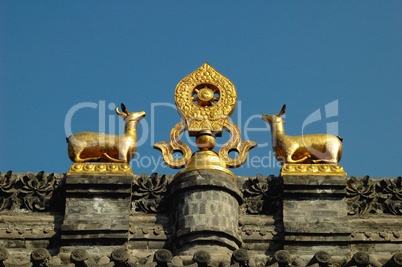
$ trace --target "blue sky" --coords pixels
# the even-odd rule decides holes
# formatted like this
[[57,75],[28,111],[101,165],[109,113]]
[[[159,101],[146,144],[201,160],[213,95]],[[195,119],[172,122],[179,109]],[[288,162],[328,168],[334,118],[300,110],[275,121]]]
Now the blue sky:
[[[71,109],[83,103],[97,108],[80,108],[71,119],[71,132],[99,131],[101,118],[105,122],[106,132],[119,132],[118,118],[109,107],[124,102],[129,111],[147,111],[147,116],[139,127],[139,137],[142,143],[132,164],[134,173],[150,173],[155,172],[173,174],[179,171],[160,166],[161,152],[152,148],[153,142],[168,141],[171,128],[180,121],[179,115],[171,106],[174,102],[174,90],[180,80],[207,62],[236,85],[239,103],[233,119],[248,138],[259,143],[259,147],[250,151],[250,161],[243,167],[231,170],[237,175],[278,174],[279,169],[272,154],[271,134],[265,122],[260,119],[261,114],[277,114],[285,102],[287,106],[285,130],[287,134],[319,133],[336,128],[343,140],[343,157],[340,163],[351,176],[392,177],[401,175],[401,92],[402,2],[395,1],[163,1],[0,1],[0,173],[11,169],[15,172],[66,172],[71,164],[67,154],[65,119]],[[322,118],[303,127],[303,122],[318,109]],[[330,117],[324,108],[331,103],[337,107]],[[225,133],[218,143],[222,143],[230,137]]]

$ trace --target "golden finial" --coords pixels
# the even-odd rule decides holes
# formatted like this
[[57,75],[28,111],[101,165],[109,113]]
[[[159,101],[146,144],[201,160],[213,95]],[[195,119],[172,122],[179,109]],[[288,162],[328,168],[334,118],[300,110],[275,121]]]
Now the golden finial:
[[[177,174],[197,169],[215,169],[224,171],[229,173],[236,177],[226,167],[236,168],[242,166],[247,159],[249,150],[257,146],[257,143],[252,141],[241,141],[240,136],[240,131],[236,124],[228,120],[235,110],[237,99],[236,89],[232,82],[213,68],[207,62],[198,69],[181,80],[178,84],[175,91],[175,100],[178,111],[183,120],[176,125],[172,130],[170,136],[170,142],[159,142],[154,145],[155,148],[161,151],[166,165],[172,168],[181,168],[185,167],[185,169]],[[196,144],[199,150],[192,156],[190,148],[179,139],[180,134],[187,130],[190,136],[196,136]],[[230,140],[219,150],[219,154],[212,150],[216,143],[215,138],[222,135],[223,129],[227,130],[232,135]],[[232,159],[227,155],[232,151],[238,152],[238,158]],[[182,153],[181,159],[175,159],[172,155],[176,152]]]

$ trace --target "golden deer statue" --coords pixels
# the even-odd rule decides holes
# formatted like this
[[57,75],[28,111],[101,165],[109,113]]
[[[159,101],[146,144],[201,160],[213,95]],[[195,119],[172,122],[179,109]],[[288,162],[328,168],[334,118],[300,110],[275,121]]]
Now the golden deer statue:
[[137,124],[145,117],[146,113],[144,112],[137,112],[129,113],[124,104],[120,104],[123,112],[119,112],[117,106],[115,110],[118,115],[124,119],[125,123],[125,130],[123,135],[111,135],[102,133],[88,132],[82,132],[71,135],[66,139],[68,144],[68,154],[70,159],[75,163],[90,162],[96,162],[98,161],[105,162],[128,163],[133,159],[137,150]]
[[312,163],[325,163],[337,165],[342,156],[342,139],[341,137],[328,134],[314,134],[298,136],[291,136],[285,135],[284,126],[283,127],[284,122],[281,116],[285,113],[286,105],[284,105],[278,115],[263,115],[262,119],[270,125],[271,129],[273,149],[275,156],[282,165],[286,163],[292,164],[301,163],[307,164]]

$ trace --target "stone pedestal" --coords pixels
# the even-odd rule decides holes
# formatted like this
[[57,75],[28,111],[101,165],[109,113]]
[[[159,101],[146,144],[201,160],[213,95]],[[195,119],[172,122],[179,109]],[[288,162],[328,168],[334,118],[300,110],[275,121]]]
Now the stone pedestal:
[[350,253],[351,230],[347,216],[347,205],[343,198],[346,196],[346,176],[341,176],[283,175],[283,182],[284,186],[283,199],[284,247],[288,251],[295,256],[301,256],[310,257],[314,255],[314,252],[322,250],[331,252],[332,256],[344,256]]
[[241,239],[238,233],[238,220],[239,216],[238,211],[242,200],[241,193],[237,188],[234,176],[222,171],[216,170],[195,170],[180,174],[171,184],[172,196],[171,209],[174,213],[172,214],[175,225],[174,245],[178,254],[192,256],[196,250],[203,250],[208,252],[212,255],[230,255],[233,250],[238,249],[241,244]]
[[91,246],[110,246],[110,252],[114,247],[126,244],[128,240],[129,220],[131,197],[131,191],[133,176],[129,175],[83,174],[69,175],[66,178],[66,204],[64,221],[62,225],[62,252],[68,252],[76,246],[85,246],[90,250]]

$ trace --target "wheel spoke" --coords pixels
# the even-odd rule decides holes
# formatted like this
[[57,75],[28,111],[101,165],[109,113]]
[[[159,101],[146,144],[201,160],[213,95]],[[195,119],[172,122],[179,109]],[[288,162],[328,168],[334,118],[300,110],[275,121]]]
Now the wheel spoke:
[[193,91],[192,96],[192,100],[196,105],[201,106],[212,106],[217,104],[217,103],[220,99],[220,92],[218,88],[213,86],[210,87],[206,85],[202,88],[195,88]]

